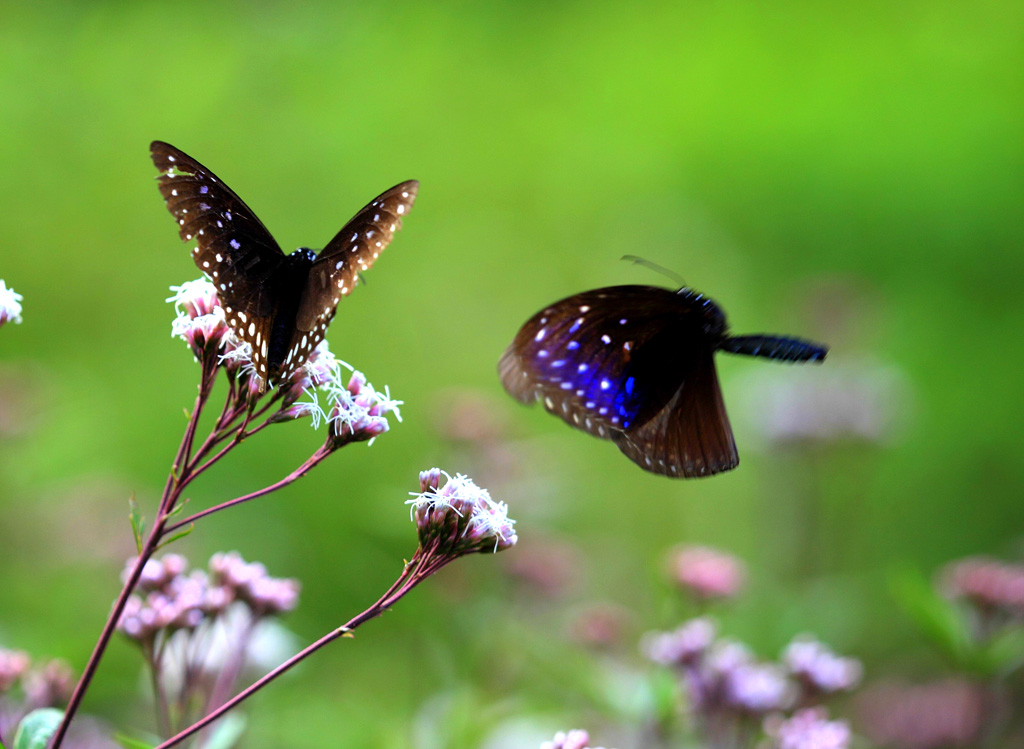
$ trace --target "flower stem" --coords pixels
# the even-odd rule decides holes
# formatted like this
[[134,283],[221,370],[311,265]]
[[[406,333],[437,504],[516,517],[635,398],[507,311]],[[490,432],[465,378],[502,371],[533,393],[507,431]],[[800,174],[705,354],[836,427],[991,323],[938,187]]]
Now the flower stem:
[[[277,482],[262,489],[222,503],[193,514],[170,526],[165,530],[169,534],[213,513],[232,507],[268,494],[285,487],[303,476],[331,453],[322,445],[315,453],[289,475]],[[228,445],[225,450],[232,446]],[[208,467],[204,465],[201,469]]]
[[308,657],[331,642],[352,632],[363,623],[380,616],[421,582],[453,559],[449,557],[440,560],[432,559],[430,554],[419,550],[403,571],[401,575],[377,602],[342,626],[328,633],[268,673],[231,699],[225,702],[203,718],[159,745],[153,749],[169,749],[214,722],[230,710]]
[[129,598],[139,581],[146,563],[157,550],[166,532],[165,528],[170,512],[180,496],[180,471],[186,466],[202,410],[210,393],[213,378],[204,365],[198,396],[166,483],[154,524],[110,613],[87,663],[73,691],[62,719],[49,744],[50,749],[59,749],[92,680],[119,621]]

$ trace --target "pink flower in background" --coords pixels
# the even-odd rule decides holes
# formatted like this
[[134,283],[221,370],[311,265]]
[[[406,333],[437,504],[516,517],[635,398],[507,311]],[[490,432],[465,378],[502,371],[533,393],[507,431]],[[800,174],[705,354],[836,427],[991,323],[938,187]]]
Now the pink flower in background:
[[[541,749],[591,749],[589,746],[589,736],[586,731],[577,729],[566,732],[558,732],[551,741],[546,741],[541,744]],[[602,749],[597,746],[592,749]]]
[[771,749],[847,749],[851,746],[852,735],[848,724],[844,721],[829,721],[827,711],[822,708],[809,708],[798,711],[788,719],[783,719],[779,716],[766,719],[765,730],[772,739]]
[[704,656],[715,640],[716,632],[714,624],[708,618],[696,618],[685,623],[672,632],[663,632],[649,633],[641,643],[641,649],[649,660],[660,665],[675,666],[693,665]]
[[976,746],[986,719],[986,697],[981,687],[962,680],[949,679],[942,681],[916,685],[885,683],[868,688],[857,700],[858,729],[876,744],[901,749],[937,749],[950,746]]
[[941,576],[941,586],[950,598],[966,600],[986,612],[999,612],[1014,616],[1024,615],[1024,565],[1006,563],[988,557],[970,557],[947,564]]
[[794,677],[811,693],[829,694],[841,691],[848,691],[858,686],[864,670],[858,660],[838,656],[826,645],[808,636],[797,637],[787,646],[782,655],[782,661]]
[[5,692],[26,673],[30,664],[30,660],[26,652],[0,649],[0,694]]
[[713,548],[701,546],[688,546],[675,551],[671,558],[671,572],[674,582],[685,591],[700,599],[722,599],[735,597],[743,587],[746,577],[746,567],[738,558]]

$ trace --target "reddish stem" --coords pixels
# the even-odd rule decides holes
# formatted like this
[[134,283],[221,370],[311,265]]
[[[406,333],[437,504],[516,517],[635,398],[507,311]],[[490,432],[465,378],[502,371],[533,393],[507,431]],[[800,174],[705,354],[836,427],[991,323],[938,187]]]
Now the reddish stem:
[[123,612],[125,606],[140,578],[145,565],[158,548],[163,537],[168,516],[180,495],[180,482],[182,478],[178,473],[186,463],[198,424],[199,417],[209,396],[212,380],[208,366],[204,362],[197,399],[162,495],[154,524],[110,613],[87,663],[69,701],[62,720],[48,745],[53,749],[59,748],[93,678]]
[[252,493],[224,502],[196,513],[168,527],[165,532],[169,534],[202,518],[219,511],[232,507],[273,492],[290,484],[303,476],[329,455],[331,451],[322,445],[315,453],[289,475],[277,482]]
[[431,553],[420,550],[407,565],[402,574],[382,597],[377,602],[342,626],[328,633],[274,669],[206,716],[153,749],[168,749],[214,722],[230,710],[308,657],[331,642],[353,631],[362,624],[381,615],[420,583],[455,557],[449,557],[438,560],[429,558]]

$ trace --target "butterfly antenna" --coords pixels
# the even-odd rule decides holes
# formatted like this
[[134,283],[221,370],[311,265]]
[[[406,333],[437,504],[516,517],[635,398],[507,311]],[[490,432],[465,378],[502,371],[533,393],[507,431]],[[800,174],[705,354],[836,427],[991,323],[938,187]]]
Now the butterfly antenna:
[[630,262],[634,264],[643,266],[647,268],[663,275],[674,281],[678,286],[682,287],[686,286],[685,282],[680,275],[670,270],[647,259],[634,255],[623,255],[621,260]]

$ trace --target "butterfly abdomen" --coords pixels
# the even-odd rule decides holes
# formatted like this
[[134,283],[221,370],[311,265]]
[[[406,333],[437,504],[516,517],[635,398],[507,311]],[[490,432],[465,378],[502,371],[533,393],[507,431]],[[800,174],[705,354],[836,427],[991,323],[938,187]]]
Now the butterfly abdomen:
[[307,248],[301,248],[287,256],[281,275],[281,294],[271,330],[268,354],[268,366],[272,379],[276,379],[279,374],[288,374],[281,372],[295,326],[302,292],[316,256],[314,252]]
[[790,362],[823,361],[828,351],[826,346],[801,339],[766,335],[752,335],[725,338],[718,346],[720,350],[736,354],[773,359]]

